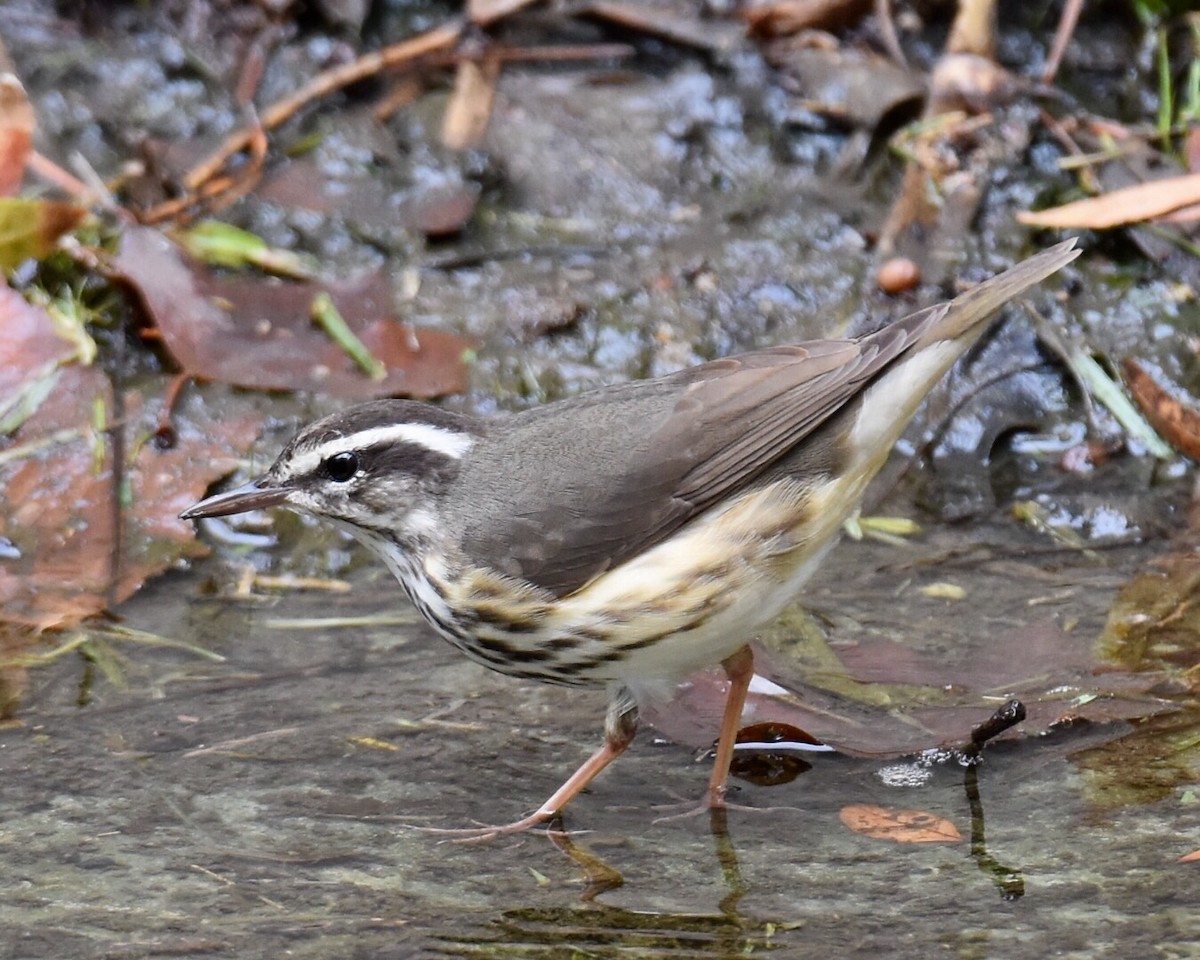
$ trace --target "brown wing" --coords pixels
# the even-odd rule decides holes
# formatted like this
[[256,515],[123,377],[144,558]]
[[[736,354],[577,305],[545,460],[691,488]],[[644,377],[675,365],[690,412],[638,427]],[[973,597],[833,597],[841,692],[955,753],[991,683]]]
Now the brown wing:
[[659,543],[694,516],[754,481],[860,392],[868,382],[910,345],[924,326],[902,321],[863,341],[823,341],[756,352],[695,367],[667,377],[609,388],[516,415],[492,432],[486,448],[472,452],[456,485],[456,511],[464,518],[463,539],[469,554],[505,573],[528,580],[558,596],[569,594],[610,568]]
[[[910,315],[859,341],[833,340],[760,351],[686,370],[668,377],[604,389],[511,417],[482,439],[462,463],[450,513],[459,517],[464,545],[473,557],[561,596],[577,590],[594,577],[657,544],[694,516],[747,486],[776,465],[802,477],[834,469],[839,456],[836,439],[813,433],[852,402],[873,379],[913,348],[919,351],[939,341],[957,340],[957,350],[940,354],[937,366],[924,369],[908,387],[914,398],[984,329],[982,322],[1004,303],[1077,257],[1072,239],[1033,256],[953,300]],[[794,455],[807,438],[804,456]]]

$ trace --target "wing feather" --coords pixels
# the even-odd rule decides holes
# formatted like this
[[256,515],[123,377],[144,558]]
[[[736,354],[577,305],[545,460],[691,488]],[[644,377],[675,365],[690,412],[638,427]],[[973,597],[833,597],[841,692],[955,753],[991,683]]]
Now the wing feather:
[[[466,521],[462,535],[469,554],[512,576],[523,578],[559,597],[570,593],[629,558],[663,541],[687,521],[745,486],[786,455],[862,390],[866,383],[914,342],[915,331],[898,323],[863,341],[831,340],[759,351],[693,368],[663,378],[610,388],[513,416],[496,435],[513,448],[507,457],[490,456],[464,465],[458,486],[461,497],[476,499],[476,509],[459,502]],[[538,474],[537,484],[504,484],[505,470]],[[533,449],[541,456],[540,465],[521,462]],[[508,496],[498,504],[496,490],[507,487]],[[612,403],[612,391],[618,391],[622,402]],[[582,463],[575,450],[588,451]],[[571,439],[554,442],[566,431]]]
[[[955,299],[910,315],[860,340],[827,340],[758,351],[706,364],[662,378],[608,388],[515,415],[482,437],[464,461],[453,489],[466,554],[559,596],[569,594],[599,575],[659,543],[698,514],[753,484],[767,471],[804,475],[836,470],[840,448],[836,437],[813,436],[833,418],[845,412],[871,383],[909,353],[943,341],[957,340],[957,350],[941,352],[935,365],[926,364],[900,400],[906,409],[985,328],[982,322],[1007,301],[1079,256],[1072,239],[1027,259]],[[802,457],[797,450],[807,439],[811,445]]]

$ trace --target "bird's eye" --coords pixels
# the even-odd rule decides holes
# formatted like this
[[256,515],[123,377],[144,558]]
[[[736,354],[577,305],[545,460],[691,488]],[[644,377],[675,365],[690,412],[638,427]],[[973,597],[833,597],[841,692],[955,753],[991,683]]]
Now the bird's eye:
[[334,482],[343,483],[352,479],[359,470],[359,460],[355,453],[347,451],[336,454],[325,459],[322,465],[325,474]]

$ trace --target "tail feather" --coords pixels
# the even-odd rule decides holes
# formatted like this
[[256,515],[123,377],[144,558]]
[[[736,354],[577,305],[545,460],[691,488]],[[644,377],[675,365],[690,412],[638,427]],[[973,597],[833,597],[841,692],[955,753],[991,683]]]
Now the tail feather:
[[[955,300],[906,317],[893,325],[914,339],[863,394],[861,409],[852,430],[849,448],[861,459],[863,474],[868,476],[878,468],[932,387],[987,328],[984,322],[1009,301],[1078,257],[1074,238],[1039,253],[967,291]],[[896,331],[886,327],[873,336],[892,336]]]
[[1054,273],[1079,256],[1080,251],[1075,248],[1077,238],[1072,238],[1038,253],[1005,271],[983,282],[941,307],[935,308],[942,315],[928,325],[916,345],[917,350],[938,341],[955,339],[964,336],[975,325],[986,319],[1007,302]]

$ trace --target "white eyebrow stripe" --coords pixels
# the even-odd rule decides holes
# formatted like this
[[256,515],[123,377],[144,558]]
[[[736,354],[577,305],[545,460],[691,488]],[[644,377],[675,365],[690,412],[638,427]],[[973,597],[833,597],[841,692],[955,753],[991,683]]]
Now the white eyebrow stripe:
[[469,434],[420,423],[406,423],[377,427],[361,431],[323,443],[293,460],[291,474],[297,476],[312,472],[323,461],[339,453],[353,451],[387,443],[411,443],[453,459],[460,459],[473,444],[473,438]]

